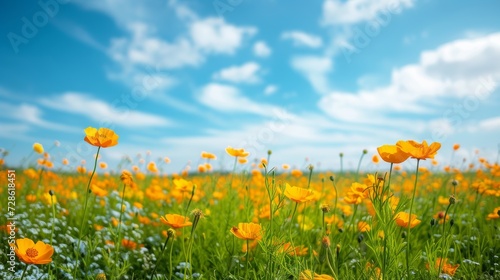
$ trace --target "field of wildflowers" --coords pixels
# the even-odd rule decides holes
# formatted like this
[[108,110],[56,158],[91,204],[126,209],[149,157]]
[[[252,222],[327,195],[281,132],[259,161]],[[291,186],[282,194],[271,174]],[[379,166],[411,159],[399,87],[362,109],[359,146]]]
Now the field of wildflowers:
[[[432,161],[440,149],[460,149],[459,145],[442,148],[440,143],[405,141],[380,146],[371,161],[388,166],[384,173],[356,171],[319,172],[311,165],[302,170],[274,164],[271,151],[263,158],[251,164],[249,153],[241,148],[226,147],[226,152],[235,159],[232,172],[218,172],[211,167],[217,156],[208,152],[201,152],[201,163],[196,171],[165,175],[160,166],[167,161],[131,162],[128,169],[112,170],[99,157],[100,149],[111,149],[118,144],[118,135],[110,129],[88,127],[83,139],[96,150],[91,171],[81,166],[68,166],[68,159],[53,158],[38,142],[32,145],[37,161],[22,169],[9,166],[4,154],[0,161],[1,219],[1,279],[376,279],[500,279],[500,166],[479,156],[460,167],[434,164],[432,169],[420,167],[422,160]],[[414,170],[403,169],[399,163],[411,160]]]

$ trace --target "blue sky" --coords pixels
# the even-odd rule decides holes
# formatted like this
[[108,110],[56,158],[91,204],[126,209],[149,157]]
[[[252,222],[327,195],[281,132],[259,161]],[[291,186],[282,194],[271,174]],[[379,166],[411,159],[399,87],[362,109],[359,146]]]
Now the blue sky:
[[[152,159],[168,156],[171,160],[166,172],[178,172],[188,163],[195,169],[202,151],[215,152],[222,167],[233,163],[224,152],[226,146],[242,147],[250,151],[251,159],[265,157],[268,149],[272,149],[274,166],[286,163],[302,169],[305,161],[329,169],[339,169],[338,153],[345,153],[345,167],[355,167],[361,151],[367,148],[370,156],[376,153],[376,147],[403,139],[438,141],[444,145],[437,159],[444,163],[451,159],[451,145],[459,143],[463,145],[455,159],[472,158],[476,149],[485,157],[495,161],[500,140],[500,22],[498,18],[500,2],[493,0],[474,1],[360,0],[345,1],[335,0],[314,1],[240,0],[190,1],[158,0],[130,1],[102,0],[75,1],[40,0],[36,1],[3,1],[1,5],[0,46],[0,147],[9,151],[6,162],[15,166],[30,154],[33,142],[41,142],[48,150],[56,140],[61,144],[51,151],[57,167],[62,158],[69,158],[75,166],[82,159],[89,161],[95,151],[83,142],[83,129],[88,126],[113,128],[120,136],[120,145],[103,151],[102,159],[112,166],[126,155],[135,158],[150,150]],[[373,167],[369,160],[362,167]]]

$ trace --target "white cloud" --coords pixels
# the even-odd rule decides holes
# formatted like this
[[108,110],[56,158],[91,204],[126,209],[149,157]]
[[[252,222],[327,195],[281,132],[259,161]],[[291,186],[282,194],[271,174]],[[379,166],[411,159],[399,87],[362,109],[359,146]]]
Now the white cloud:
[[266,116],[271,115],[280,108],[273,105],[260,103],[253,101],[241,94],[238,88],[231,86],[215,83],[210,83],[202,88],[198,98],[201,103],[216,110],[226,112],[243,112]]
[[188,39],[180,38],[171,43],[163,40],[150,34],[148,25],[141,23],[134,23],[127,26],[132,35],[131,39],[122,38],[118,39],[113,39],[111,43],[111,47],[109,52],[112,58],[125,65],[133,64],[158,67],[164,69],[169,69],[187,66],[196,66],[202,63],[205,59],[202,55]]
[[[361,90],[354,92],[345,92],[335,91],[323,97],[319,103],[320,108],[326,113],[336,119],[349,122],[370,123],[386,123],[390,125],[394,123],[394,115],[408,113],[432,116],[446,112],[441,105],[446,99],[451,111],[453,103],[449,100],[456,100],[463,106],[470,99],[475,102],[486,100],[497,87],[497,82],[500,78],[500,65],[490,62],[500,60],[500,32],[485,37],[466,40],[458,40],[443,45],[434,50],[422,52],[419,63],[412,64],[393,70],[390,84],[370,90]],[[449,126],[441,126],[449,131]]]
[[264,90],[264,94],[267,95],[271,95],[275,93],[278,89],[276,85],[268,85]]
[[292,58],[291,63],[292,67],[306,77],[317,92],[323,93],[327,93],[329,90],[329,86],[327,74],[332,70],[332,61],[329,57],[315,56],[297,56]]
[[123,68],[138,66],[146,66],[164,69],[174,69],[189,66],[198,66],[205,62],[207,56],[213,54],[221,54],[232,55],[243,45],[246,39],[251,37],[257,32],[257,28],[246,26],[236,26],[228,23],[222,18],[208,18],[200,19],[190,10],[184,6],[178,4],[174,1],[170,1],[170,6],[174,8],[177,15],[183,20],[182,24],[186,26],[188,32],[168,40],[158,35],[157,27],[149,21],[130,21],[123,25],[130,33],[130,38],[125,37],[112,39],[108,52],[111,58],[122,64]]
[[299,31],[287,31],[289,32],[284,32],[281,36],[282,39],[288,39],[292,41],[295,46],[300,46],[312,48],[318,48],[322,46],[323,42],[321,38],[315,35],[314,35]]
[[494,118],[490,118],[482,120],[479,123],[479,128],[487,130],[500,130],[500,117],[492,117]]
[[323,15],[322,22],[327,25],[354,24],[375,19],[379,14],[395,14],[400,13],[402,9],[412,7],[415,1],[416,0],[380,0],[376,1],[368,0],[352,0],[348,1],[334,0],[325,0],[323,4]]
[[123,101],[122,97],[116,99],[115,102],[108,103],[85,94],[73,92],[68,92],[53,98],[41,98],[40,103],[50,108],[75,114],[83,115],[95,121],[105,124],[105,126],[118,125],[132,127],[158,127],[170,125],[170,121],[164,117],[137,111],[130,108],[129,102]]
[[235,50],[239,48],[242,45],[244,38],[252,36],[258,31],[253,27],[239,27],[226,23],[223,18],[207,18],[205,19],[195,21],[190,25],[189,30],[190,36],[196,47],[204,51],[208,52],[230,54],[234,54]]
[[259,41],[254,44],[253,49],[254,55],[260,57],[268,57],[271,53],[272,52],[269,46],[263,41]]
[[0,102],[0,109],[3,113],[3,116],[21,121],[28,124],[47,129],[54,130],[62,131],[75,132],[75,128],[70,126],[64,125],[58,123],[45,120],[42,118],[43,112],[38,107],[33,105],[24,103],[17,105],[10,104],[8,103]]
[[254,62],[249,62],[239,66],[234,66],[223,69],[213,75],[213,79],[223,80],[235,83],[257,83],[260,79],[258,75],[260,69],[260,65]]

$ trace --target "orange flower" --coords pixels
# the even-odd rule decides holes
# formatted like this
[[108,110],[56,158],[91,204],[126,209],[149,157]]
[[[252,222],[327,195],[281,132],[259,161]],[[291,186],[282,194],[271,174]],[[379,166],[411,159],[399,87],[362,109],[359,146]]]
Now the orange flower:
[[460,145],[458,144],[454,144],[453,147],[454,152],[455,151],[459,149],[460,147]]
[[93,193],[97,196],[102,197],[106,196],[108,193],[108,191],[95,184],[91,184],[91,186],[90,188],[92,192]]
[[167,215],[161,217],[160,220],[163,223],[170,226],[175,229],[176,229],[192,225],[192,224],[193,223],[189,222],[189,218],[181,215],[175,214],[165,214]]
[[302,246],[297,246],[293,247],[290,242],[286,242],[288,243],[283,244],[283,248],[282,248],[281,252],[285,253],[291,256],[304,256],[308,254],[308,248],[301,245]]
[[395,145],[385,145],[378,147],[377,150],[380,156],[385,162],[392,163],[401,163],[405,161],[410,155],[402,150],[399,146]]
[[27,264],[47,264],[52,262],[51,256],[53,255],[54,250],[52,246],[41,241],[39,241],[35,244],[32,239],[26,238],[16,240],[16,245],[10,245],[15,247],[15,253],[21,261]]
[[215,159],[217,158],[214,154],[207,152],[203,151],[201,154],[202,159],[203,158],[216,160]]
[[33,148],[33,149],[36,153],[41,154],[45,151],[44,150],[43,146],[39,143],[34,143]]
[[404,152],[409,153],[412,158],[424,160],[429,158],[433,159],[437,152],[441,148],[441,144],[437,142],[434,142],[429,146],[425,140],[421,144],[417,142],[412,140],[404,141],[401,140],[397,142],[397,146]]
[[112,130],[107,128],[101,128],[97,129],[92,127],[87,127],[84,131],[86,135],[84,139],[86,142],[94,146],[105,148],[114,146],[118,144],[118,140],[119,136]]
[[422,222],[416,218],[418,217],[414,214],[411,215],[411,220],[408,213],[404,212],[400,212],[396,214],[395,219],[397,225],[404,228],[407,228],[409,223],[410,223],[410,228],[412,228],[416,226]]
[[432,217],[436,220],[439,221],[439,224],[442,224],[450,219],[449,215],[447,213],[445,217],[445,212],[441,211],[437,213]]
[[262,229],[260,224],[250,223],[240,223],[239,222],[238,227],[232,227],[230,231],[233,234],[238,238],[240,239],[247,240],[260,240],[262,237]]
[[284,193],[285,197],[286,196],[293,201],[298,203],[305,202],[313,200],[315,196],[315,192],[313,190],[296,187],[295,186],[291,187],[287,182]]
[[369,224],[363,221],[360,221],[357,226],[358,226],[358,230],[361,232],[366,232],[371,230],[371,228]]
[[133,184],[133,178],[131,173],[127,170],[123,170],[121,176],[120,174],[120,179],[124,185],[129,185]]
[[493,211],[493,212],[489,214],[488,213],[487,220],[498,219],[500,218],[500,207],[496,207]]
[[299,276],[299,280],[335,280],[332,276],[324,274],[320,274],[314,273],[309,270],[304,270],[306,271],[302,271]]
[[121,242],[124,247],[130,250],[135,250],[137,247],[137,243],[131,240],[126,239],[122,239],[122,242]]
[[226,149],[226,152],[230,155],[236,157],[247,157],[249,154],[249,152],[247,152],[242,148],[237,149],[233,148],[230,146],[229,145]]
[[290,173],[293,176],[297,178],[302,176],[303,174],[303,172],[301,170],[297,169],[292,169]]
[[373,163],[378,164],[379,163],[379,159],[377,155],[373,155],[372,160]]
[[[442,272],[451,276],[453,276],[460,265],[459,264],[453,265],[447,263],[448,259],[446,258],[444,259],[438,258],[436,259],[435,268],[438,269],[441,265]],[[427,262],[426,266],[428,270],[429,268],[429,264]],[[443,264],[441,264],[441,261],[443,260]]]
[[155,162],[151,161],[152,162],[149,162],[147,166],[147,170],[151,172],[152,173],[157,173],[158,171],[157,167]]

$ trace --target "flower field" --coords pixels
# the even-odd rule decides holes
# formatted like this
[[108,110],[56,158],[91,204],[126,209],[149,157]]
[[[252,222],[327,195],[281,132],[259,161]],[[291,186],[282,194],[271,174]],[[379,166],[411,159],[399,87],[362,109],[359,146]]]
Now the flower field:
[[380,143],[377,154],[370,159],[364,158],[366,151],[361,152],[360,160],[372,160],[382,172],[354,170],[318,171],[312,164],[299,170],[274,161],[271,150],[261,159],[242,148],[227,147],[226,152],[234,162],[233,171],[224,172],[212,168],[218,159],[215,154],[201,151],[198,169],[167,175],[160,170],[168,160],[128,162],[119,168],[111,169],[98,157],[101,151],[119,145],[118,136],[113,130],[88,127],[83,138],[95,151],[95,156],[87,159],[93,169],[87,169],[82,165],[71,166],[66,158],[53,158],[39,143],[34,143],[31,159],[23,168],[9,166],[8,157],[0,160],[1,214],[1,279],[440,279],[500,279],[500,166],[481,157],[480,152],[465,164],[457,166],[434,162],[430,168],[421,167],[421,163],[432,161],[441,149],[458,150],[460,145],[446,146],[436,143],[401,141],[387,145]]

